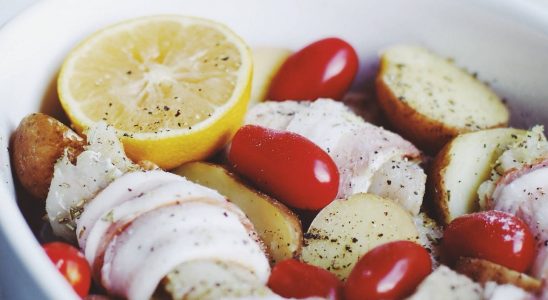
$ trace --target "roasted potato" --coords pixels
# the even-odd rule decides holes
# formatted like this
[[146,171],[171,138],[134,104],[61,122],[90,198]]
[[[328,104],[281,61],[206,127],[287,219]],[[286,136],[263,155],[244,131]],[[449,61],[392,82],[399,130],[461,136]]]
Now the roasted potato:
[[173,172],[199,184],[215,189],[243,210],[253,224],[262,241],[266,246],[273,263],[289,258],[296,257],[300,255],[302,247],[302,231],[301,224],[297,216],[285,206],[276,200],[244,184],[237,177],[222,166],[201,162],[191,162],[183,165],[171,172]]
[[482,82],[462,69],[454,65],[450,60],[442,58],[423,48],[412,46],[395,46],[387,50],[382,54],[379,72],[376,79],[376,90],[379,103],[387,118],[399,133],[422,149],[432,154],[437,152],[446,143],[452,138],[461,133],[490,128],[507,126],[509,118],[509,111],[498,96]]
[[455,266],[456,271],[469,277],[475,281],[483,284],[490,281],[500,284],[512,284],[530,292],[537,292],[541,289],[542,285],[541,281],[526,274],[515,271],[494,263],[482,259],[472,258],[465,258],[463,257],[458,260]]
[[53,175],[54,164],[63,154],[66,148],[70,160],[74,159],[78,154],[82,152],[85,144],[84,140],[68,127],[52,117],[40,113],[36,113],[27,116],[21,121],[12,138],[12,161],[15,172],[21,184],[30,194],[39,199],[44,200],[47,196]]
[[372,194],[356,194],[345,200],[336,200],[324,208],[314,219],[308,231],[304,236],[304,246],[302,256],[302,260],[310,264],[329,270],[341,279],[346,279],[358,259],[371,249],[378,245],[397,240],[409,240],[418,242],[418,232],[411,216],[404,208],[392,201]]
[[526,135],[527,131],[511,128],[498,128],[463,134],[458,136],[445,145],[435,158],[430,168],[427,184],[429,198],[432,202],[430,204],[439,222],[446,225],[458,216],[478,210],[478,196],[477,192],[479,185],[487,179],[497,159],[507,147],[517,141],[519,137]]
[[292,54],[292,51],[284,48],[266,47],[259,47],[252,49],[254,65],[253,79],[250,100],[250,106],[267,99],[266,98],[271,81],[287,58]]
[[183,263],[170,272],[162,281],[159,290],[163,288],[165,297],[155,297],[158,299],[194,299],[209,300],[224,299],[228,298],[233,299],[238,299],[244,297],[248,299],[260,298],[264,295],[273,294],[250,270],[236,263],[211,260],[195,260]]

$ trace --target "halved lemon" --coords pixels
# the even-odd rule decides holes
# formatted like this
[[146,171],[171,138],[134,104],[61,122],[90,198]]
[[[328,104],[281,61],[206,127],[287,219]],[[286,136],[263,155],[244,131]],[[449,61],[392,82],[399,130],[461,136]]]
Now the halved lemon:
[[224,25],[208,20],[192,17],[161,15],[130,20],[104,29],[92,35],[71,51],[63,64],[58,80],[58,91],[61,104],[77,130],[81,132],[97,122],[104,121],[113,126],[119,134],[129,157],[136,161],[149,160],[166,169],[175,167],[185,162],[205,158],[227,143],[243,121],[249,99],[252,74],[252,54],[244,41]]

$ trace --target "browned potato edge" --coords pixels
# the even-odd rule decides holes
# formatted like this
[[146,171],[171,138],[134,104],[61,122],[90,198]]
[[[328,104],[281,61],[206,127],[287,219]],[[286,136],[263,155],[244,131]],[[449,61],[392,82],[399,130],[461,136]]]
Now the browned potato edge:
[[541,281],[526,274],[515,271],[489,261],[481,259],[465,257],[461,257],[457,262],[455,266],[456,271],[469,277],[474,280],[483,284],[489,281],[493,281],[499,284],[512,284],[532,293],[539,292],[542,287],[542,283]]
[[11,143],[11,157],[13,168],[18,179],[22,186],[34,197],[44,200],[47,196],[53,175],[54,165],[63,154],[66,148],[71,161],[75,159],[77,155],[83,151],[85,143],[83,139],[67,126],[54,118],[41,113],[34,113],[23,118],[12,136]]
[[437,222],[442,225],[450,224],[451,218],[447,200],[450,196],[445,186],[445,173],[446,167],[451,163],[451,156],[449,154],[451,147],[452,140],[444,146],[436,156],[429,168],[427,174],[426,193],[427,197],[425,197],[426,203],[425,203],[432,212]]

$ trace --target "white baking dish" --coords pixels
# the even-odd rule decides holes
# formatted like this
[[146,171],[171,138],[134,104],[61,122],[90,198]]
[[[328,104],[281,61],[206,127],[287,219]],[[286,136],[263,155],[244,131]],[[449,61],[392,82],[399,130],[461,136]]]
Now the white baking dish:
[[424,45],[442,54],[455,58],[457,64],[478,72],[480,78],[490,83],[495,90],[508,101],[513,113],[512,125],[523,127],[538,123],[548,125],[548,12],[535,10],[531,2],[511,1],[479,1],[397,0],[376,1],[356,0],[337,1],[333,0],[187,0],[183,1],[165,0],[104,0],[86,1],[54,0],[39,2],[3,27],[0,31],[0,266],[0,298],[13,299],[75,299],[75,295],[49,262],[30,231],[17,206],[7,151],[10,134],[24,115],[41,110],[55,115],[59,108],[56,104],[54,82],[57,71],[64,57],[74,44],[85,36],[106,25],[120,20],[137,16],[166,13],[203,16],[223,22],[231,27],[252,45],[267,45],[298,48],[318,38],[329,36],[340,36],[354,45],[360,55],[361,69],[353,89],[361,89],[372,77],[376,67],[378,50],[395,43],[415,43]]

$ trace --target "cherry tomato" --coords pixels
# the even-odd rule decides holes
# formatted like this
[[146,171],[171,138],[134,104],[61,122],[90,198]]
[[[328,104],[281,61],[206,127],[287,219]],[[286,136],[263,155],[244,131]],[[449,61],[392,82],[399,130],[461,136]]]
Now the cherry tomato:
[[350,86],[357,72],[359,63],[357,53],[350,44],[338,38],[326,38],[313,43],[300,50],[288,58],[281,67],[271,82],[267,99],[272,100],[314,100],[320,98],[326,98],[341,99]]
[[443,257],[449,264],[454,263],[460,256],[485,259],[517,271],[522,272],[528,270],[532,263],[535,255],[535,244],[534,239],[527,225],[520,219],[510,214],[499,211],[485,211],[461,216],[453,220],[445,229],[442,244],[442,253]]
[[287,298],[304,298],[316,296],[335,300],[342,299],[342,284],[336,276],[328,271],[293,259],[288,259],[276,264],[272,270],[268,283],[269,288],[276,293]]
[[72,246],[68,244],[60,242],[51,242],[43,245],[43,248],[49,257],[50,259],[61,273],[72,286],[75,291],[80,297],[84,297],[88,294],[91,283],[91,272],[89,264],[81,252]]
[[273,195],[281,201],[290,206],[308,210],[319,210],[334,200],[338,192],[339,180],[339,175],[337,167],[329,155],[316,145],[304,137],[294,133],[274,130],[252,125],[247,125],[239,129],[233,139],[228,157],[235,170],[251,181],[264,191]]
[[432,266],[430,256],[424,248],[414,242],[406,241],[395,241],[378,246],[367,253],[359,260],[351,272],[345,284],[345,300],[379,300],[402,299],[413,293],[413,292],[423,279],[430,274]]

